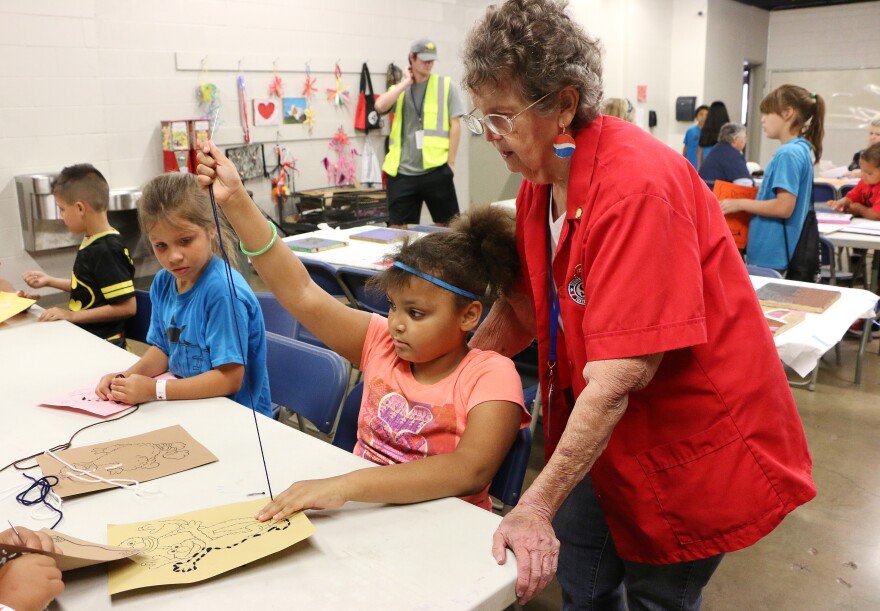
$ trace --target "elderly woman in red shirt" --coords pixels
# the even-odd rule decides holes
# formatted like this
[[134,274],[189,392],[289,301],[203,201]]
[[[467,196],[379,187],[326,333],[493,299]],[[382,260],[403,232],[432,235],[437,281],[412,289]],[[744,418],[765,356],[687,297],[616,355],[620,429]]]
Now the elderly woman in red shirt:
[[598,114],[603,87],[599,46],[565,13],[565,3],[552,0],[512,0],[489,8],[466,40],[464,82],[476,107],[462,121],[498,151],[510,171],[524,175],[516,206],[518,247],[524,270],[520,297],[495,306],[472,342],[512,356],[537,337],[548,463],[496,532],[493,553],[503,563],[506,546],[514,551],[518,565],[517,596],[525,602],[547,584],[557,567],[566,608],[699,608],[702,591],[724,554],[751,545],[774,529],[788,513],[815,496],[809,452],[797,410],[758,301],[717,202],[686,159],[634,125]]

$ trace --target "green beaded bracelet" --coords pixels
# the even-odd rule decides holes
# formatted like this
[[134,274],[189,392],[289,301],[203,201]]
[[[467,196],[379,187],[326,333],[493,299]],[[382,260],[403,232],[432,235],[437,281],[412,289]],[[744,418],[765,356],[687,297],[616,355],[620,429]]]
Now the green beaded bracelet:
[[260,250],[255,252],[251,252],[245,249],[244,245],[240,240],[239,246],[242,253],[249,257],[254,257],[259,256],[267,252],[276,242],[278,236],[277,228],[273,223],[269,222],[272,232],[272,236],[269,242],[265,247]]

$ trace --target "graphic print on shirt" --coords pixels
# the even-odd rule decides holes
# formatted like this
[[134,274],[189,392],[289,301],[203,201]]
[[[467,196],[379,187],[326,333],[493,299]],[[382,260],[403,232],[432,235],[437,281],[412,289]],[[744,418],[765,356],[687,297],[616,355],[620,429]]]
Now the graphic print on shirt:
[[428,455],[428,440],[419,432],[434,419],[430,406],[424,404],[416,403],[411,406],[404,396],[392,391],[379,400],[376,414],[369,422],[369,428],[373,435],[370,445],[397,463],[412,459],[412,454],[419,454],[423,457]]
[[172,344],[171,351],[183,356],[185,362],[191,373],[198,374],[204,372],[202,361],[210,362],[209,358],[198,345],[189,343],[183,338],[183,334],[186,329],[186,325],[178,327],[173,315],[171,321],[166,331],[166,337],[170,344]]
[[[95,301],[95,293],[89,286],[78,279],[75,274],[71,273],[71,297],[69,301],[69,311],[78,311],[91,308]],[[90,296],[87,304],[83,304],[83,299],[75,299],[74,294],[78,293],[76,297],[82,297],[84,292]]]

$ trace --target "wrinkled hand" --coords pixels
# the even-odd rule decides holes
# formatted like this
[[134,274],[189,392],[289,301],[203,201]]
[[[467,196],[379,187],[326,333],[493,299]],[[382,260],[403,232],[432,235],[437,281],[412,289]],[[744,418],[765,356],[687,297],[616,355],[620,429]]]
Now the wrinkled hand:
[[0,603],[19,611],[41,611],[47,607],[52,600],[63,592],[64,588],[61,572],[52,558],[39,554],[26,554],[7,563],[0,570]]
[[241,192],[247,194],[235,165],[216,147],[213,141],[208,141],[197,154],[198,164],[196,170],[197,179],[200,185],[206,189],[212,184],[216,201],[221,204],[225,203],[235,194]]
[[[108,399],[122,402],[133,405],[149,401],[156,400],[156,380],[150,377],[138,374],[131,374],[126,377],[114,377],[109,381],[110,387],[110,391],[108,395]],[[96,394],[99,394],[96,388]]]
[[260,521],[279,520],[285,518],[296,512],[307,509],[334,509],[342,506],[347,500],[344,489],[339,478],[329,478],[317,480],[307,480],[295,483],[258,512],[255,518]]
[[40,322],[65,320],[66,321],[74,321],[74,312],[69,310],[57,307],[52,307],[42,313],[39,319]]
[[55,547],[54,542],[50,536],[43,532],[37,532],[21,526],[16,526],[17,533],[11,528],[0,533],[0,543],[15,545],[21,545],[32,549],[55,553],[62,553]]
[[741,211],[742,210],[737,200],[733,199],[725,199],[720,201],[721,209],[723,214],[725,215]]
[[506,548],[510,548],[516,557],[518,574],[515,589],[519,604],[525,604],[545,588],[554,576],[557,568],[560,545],[549,519],[520,504],[504,517],[493,537],[492,553],[498,564],[504,564],[506,560]]
[[46,286],[49,284],[51,277],[44,273],[39,271],[29,271],[22,274],[22,279],[32,288],[41,288]]

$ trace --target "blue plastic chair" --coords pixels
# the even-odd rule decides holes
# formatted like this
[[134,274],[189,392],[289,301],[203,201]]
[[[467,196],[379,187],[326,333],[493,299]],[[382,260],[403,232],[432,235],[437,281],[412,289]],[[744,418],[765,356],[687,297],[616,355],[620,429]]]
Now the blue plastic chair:
[[[533,437],[530,427],[525,427],[519,431],[513,445],[498,470],[489,487],[489,494],[500,500],[506,506],[515,506],[520,497],[531,450]],[[363,382],[359,382],[349,393],[343,405],[332,444],[351,453],[357,441],[357,426],[363,391]],[[536,397],[538,386],[533,386],[524,390],[525,402],[530,411]]]
[[301,341],[324,349],[328,347],[309,331],[284,308],[273,294],[269,292],[255,293],[262,310],[265,323],[266,331]]
[[152,305],[149,292],[144,290],[136,289],[134,295],[136,300],[137,310],[135,315],[127,320],[125,330],[126,338],[145,343],[149,330],[152,309]]
[[846,195],[857,185],[851,184],[845,184],[847,185],[842,185],[839,190],[840,194],[840,198],[848,196]]
[[812,199],[813,203],[821,203],[838,199],[837,190],[833,185],[827,183],[817,182],[813,182]]
[[844,283],[849,286],[852,286],[854,273],[839,269],[839,262],[834,244],[826,237],[820,235],[820,251],[821,261],[820,282],[824,284],[837,285]]
[[781,279],[784,277],[778,272],[770,268],[766,268],[754,265],[746,265],[749,276],[765,277],[777,279]]
[[301,258],[300,260],[309,273],[313,281],[325,291],[336,297],[344,297],[347,301],[351,302],[351,296],[347,293],[336,276],[336,269],[331,265],[322,261]]
[[321,432],[327,435],[331,432],[348,385],[348,369],[346,361],[335,352],[273,333],[267,333],[267,367],[272,403],[283,406],[298,416],[300,429],[305,430],[302,418],[308,419]]
[[386,295],[366,290],[366,282],[377,273],[372,271],[353,267],[341,267],[335,272],[339,282],[350,296],[351,301],[360,309],[387,316],[390,308]]

